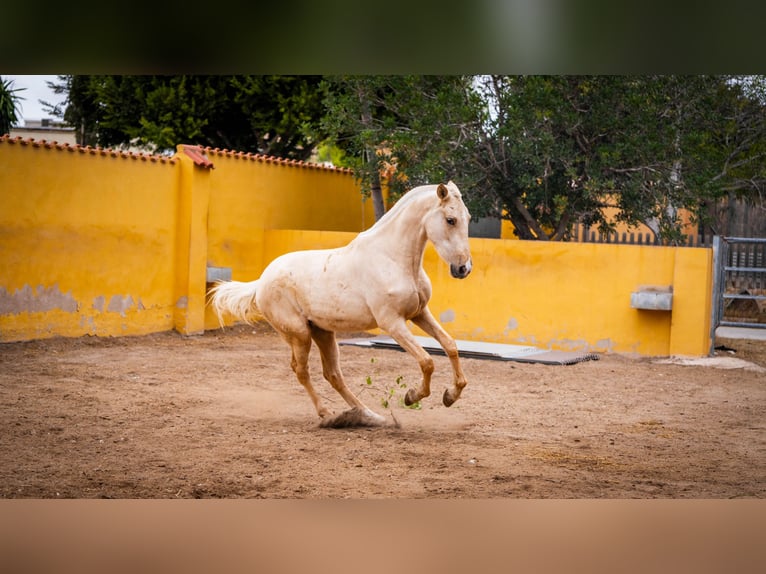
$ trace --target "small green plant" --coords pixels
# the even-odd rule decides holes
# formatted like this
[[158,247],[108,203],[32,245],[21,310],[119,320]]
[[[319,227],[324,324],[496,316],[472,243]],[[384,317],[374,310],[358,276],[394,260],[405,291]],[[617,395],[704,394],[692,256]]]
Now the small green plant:
[[[419,400],[411,405],[405,405],[404,398],[408,387],[404,380],[403,375],[398,375],[392,385],[380,385],[373,381],[373,375],[367,375],[365,379],[366,387],[367,388],[381,394],[380,403],[382,407],[390,410],[391,405],[394,400],[398,400],[399,405],[405,408],[416,410],[420,410],[422,407]],[[376,360],[374,357],[370,359],[371,364],[375,364]]]

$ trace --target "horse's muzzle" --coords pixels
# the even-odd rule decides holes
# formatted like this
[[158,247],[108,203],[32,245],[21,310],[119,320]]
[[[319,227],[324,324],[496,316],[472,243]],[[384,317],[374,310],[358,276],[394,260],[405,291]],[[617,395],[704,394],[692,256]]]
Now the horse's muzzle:
[[460,265],[451,264],[450,269],[451,275],[455,278],[461,279],[467,277],[471,273],[472,267],[472,263],[470,259],[464,264]]

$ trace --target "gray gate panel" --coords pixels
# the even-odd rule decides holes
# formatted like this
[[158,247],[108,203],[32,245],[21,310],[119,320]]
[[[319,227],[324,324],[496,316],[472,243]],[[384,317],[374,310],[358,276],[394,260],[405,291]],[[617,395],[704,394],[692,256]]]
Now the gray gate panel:
[[[718,325],[766,329],[766,323],[749,321],[736,321],[725,319],[726,303],[736,300],[762,301],[766,300],[766,295],[752,294],[752,291],[760,292],[766,288],[766,238],[719,237],[715,236],[713,242],[713,260],[714,264],[713,285],[713,312],[712,323],[713,335]],[[760,315],[760,306],[756,312]]]

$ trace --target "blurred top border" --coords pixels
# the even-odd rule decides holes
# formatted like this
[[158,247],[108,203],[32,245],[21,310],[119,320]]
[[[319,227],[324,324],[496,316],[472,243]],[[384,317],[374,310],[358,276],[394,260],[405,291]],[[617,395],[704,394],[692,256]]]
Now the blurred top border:
[[494,73],[531,74],[722,73],[753,74],[766,72],[762,44],[763,6],[734,0],[724,3],[581,0],[461,0],[451,3],[433,0],[410,2],[394,0],[376,4],[339,0],[330,3],[313,0],[284,0],[278,3],[251,3],[246,7],[209,5],[203,13],[189,4],[156,5],[95,3],[90,0],[43,12],[31,3],[14,2],[3,7],[5,27],[0,38],[0,74],[66,73],[153,74],[207,73],[296,74],[477,74]]

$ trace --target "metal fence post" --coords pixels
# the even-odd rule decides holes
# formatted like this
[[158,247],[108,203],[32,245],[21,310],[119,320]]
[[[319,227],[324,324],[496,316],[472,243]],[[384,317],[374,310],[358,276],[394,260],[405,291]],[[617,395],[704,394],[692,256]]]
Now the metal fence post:
[[721,258],[721,236],[715,235],[712,242],[712,264],[713,270],[712,277],[713,281],[712,290],[712,301],[711,310],[712,314],[711,323],[711,345],[709,354],[712,356],[715,350],[715,334],[721,318],[722,288],[722,272],[723,266]]

